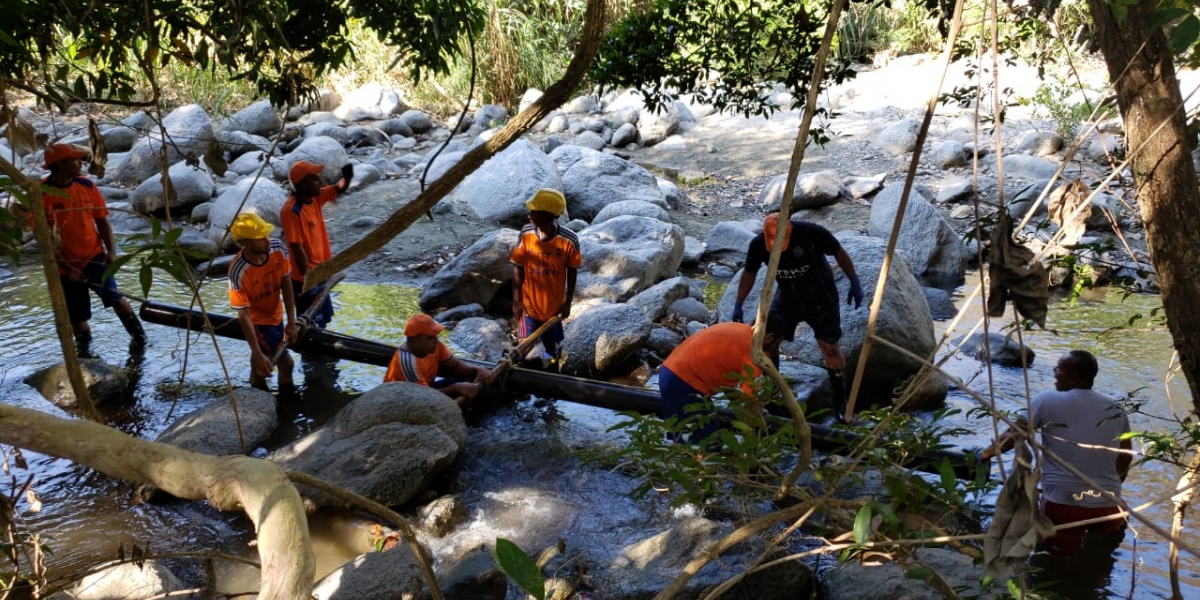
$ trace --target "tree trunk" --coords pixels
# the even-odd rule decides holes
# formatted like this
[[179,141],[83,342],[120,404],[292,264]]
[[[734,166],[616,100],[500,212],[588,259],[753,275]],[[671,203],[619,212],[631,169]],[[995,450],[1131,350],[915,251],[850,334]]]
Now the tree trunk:
[[355,243],[319,265],[306,275],[304,287],[309,289],[368,256],[405,230],[447,195],[466,177],[494,155],[510,145],[553,110],[565,102],[579,85],[588,70],[604,36],[605,17],[608,0],[588,0],[583,29],[577,49],[562,78],[550,86],[538,100],[524,111],[513,117],[497,135],[471,150],[445,174],[435,181],[413,200],[393,213],[385,222]]
[[1144,0],[1135,5],[1126,5],[1127,15],[1119,20],[1106,0],[1088,0],[1097,38],[1117,94],[1117,103],[1123,118],[1132,165],[1136,196],[1145,225],[1148,244],[1160,285],[1165,312],[1183,372],[1190,388],[1194,412],[1200,413],[1200,311],[1194,310],[1200,303],[1200,185],[1191,157],[1191,146],[1182,99],[1171,53],[1161,27],[1155,24],[1156,2]]
[[240,456],[216,457],[184,450],[174,446],[135,438],[109,427],[89,421],[61,419],[47,414],[0,403],[0,444],[6,444],[69,460],[125,481],[151,484],[179,498],[208,501],[219,510],[244,510],[255,525],[261,566],[261,583],[258,598],[278,600],[308,600],[311,595],[315,566],[310,544],[306,516],[299,494],[279,467],[267,461]]

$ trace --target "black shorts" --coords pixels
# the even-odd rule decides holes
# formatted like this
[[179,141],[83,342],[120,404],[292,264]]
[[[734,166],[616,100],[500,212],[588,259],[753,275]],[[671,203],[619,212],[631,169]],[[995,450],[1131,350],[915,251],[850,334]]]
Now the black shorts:
[[840,308],[836,303],[830,308],[810,309],[791,303],[776,295],[771,303],[770,312],[781,316],[787,325],[787,333],[784,338],[789,341],[794,341],[796,327],[802,322],[807,323],[812,329],[817,340],[829,343],[837,343],[843,334],[840,325]]
[[72,324],[88,321],[92,318],[92,311],[89,290],[98,296],[104,307],[111,308],[119,302],[122,296],[117,290],[117,285],[114,277],[102,278],[108,266],[104,261],[104,254],[99,254],[91,259],[82,270],[84,282],[71,281],[64,275],[60,275],[69,317]]

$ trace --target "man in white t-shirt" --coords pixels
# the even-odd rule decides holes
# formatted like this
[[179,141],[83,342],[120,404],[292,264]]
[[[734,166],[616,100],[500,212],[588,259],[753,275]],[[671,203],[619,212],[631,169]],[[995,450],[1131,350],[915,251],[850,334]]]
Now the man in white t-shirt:
[[[1028,421],[1039,431],[1042,445],[1046,451],[1042,468],[1041,508],[1043,513],[1056,525],[1104,517],[1121,512],[1116,502],[1132,461],[1131,443],[1126,435],[1130,430],[1127,415],[1114,399],[1092,389],[1098,366],[1095,357],[1087,351],[1073,350],[1062,357],[1055,368],[1055,391],[1041,393],[1032,400],[1030,420],[1019,415],[1018,423],[1023,429]],[[1126,522],[1124,518],[1117,518],[1085,526],[1060,530],[1042,543],[1051,554],[1062,556],[1074,554],[1082,547],[1084,534],[1088,532],[1103,533],[1123,532]],[[996,441],[1002,451],[1012,448],[1017,435],[1010,429]],[[1063,466],[1064,462],[1088,477],[1090,484]],[[981,453],[986,458],[990,457],[992,448]]]

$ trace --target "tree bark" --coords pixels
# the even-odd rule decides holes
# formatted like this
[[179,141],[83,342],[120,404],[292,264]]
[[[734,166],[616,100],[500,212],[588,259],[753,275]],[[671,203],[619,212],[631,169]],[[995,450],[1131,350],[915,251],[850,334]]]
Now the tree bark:
[[510,145],[553,110],[564,103],[578,86],[589,68],[604,36],[605,16],[608,0],[588,0],[583,29],[578,47],[562,78],[550,86],[535,103],[511,119],[497,135],[468,152],[458,163],[409,203],[399,209],[376,229],[306,274],[304,288],[309,289],[371,254],[403,231],[445,197],[466,177],[494,155]]
[[280,467],[267,461],[240,456],[217,457],[184,450],[174,446],[135,438],[109,427],[89,421],[61,419],[47,414],[0,403],[0,444],[6,444],[69,460],[125,481],[151,484],[179,498],[208,501],[219,510],[244,510],[255,525],[262,568],[259,598],[278,600],[308,600],[311,595],[315,566],[310,544],[305,512],[299,495]]
[[1183,103],[1171,53],[1161,26],[1155,25],[1156,1],[1144,0],[1135,5],[1124,5],[1128,13],[1119,19],[1106,0],[1088,0],[1097,39],[1105,59],[1117,96],[1117,103],[1123,119],[1132,166],[1136,196],[1144,223],[1151,256],[1159,280],[1164,308],[1181,367],[1190,389],[1194,412],[1200,413],[1200,311],[1200,265],[1200,185],[1191,157],[1191,146]]

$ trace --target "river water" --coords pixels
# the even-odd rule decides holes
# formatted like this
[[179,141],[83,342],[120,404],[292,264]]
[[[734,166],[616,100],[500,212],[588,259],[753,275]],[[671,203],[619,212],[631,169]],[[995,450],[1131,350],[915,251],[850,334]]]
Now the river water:
[[[38,514],[24,514],[25,526],[50,537],[52,573],[64,573],[116,555],[118,544],[148,546],[152,551],[213,549],[253,557],[251,523],[241,515],[218,513],[202,503],[135,504],[128,487],[65,461],[26,454],[43,507]],[[1149,315],[1160,303],[1155,296],[1129,296],[1111,292],[1098,300],[1056,305],[1051,312],[1047,331],[1025,331],[1025,342],[1039,354],[1027,374],[1033,393],[1053,386],[1052,368],[1059,355],[1072,348],[1091,349],[1101,361],[1097,389],[1118,397],[1132,394],[1145,405],[1130,418],[1134,429],[1159,430],[1169,425],[1159,417],[1186,413],[1190,405],[1183,379],[1165,380],[1172,355],[1169,333],[1144,321],[1119,329],[1133,314]],[[143,356],[134,358],[129,365],[139,367],[133,404],[104,411],[109,423],[131,434],[153,439],[176,417],[202,406],[225,381],[225,373],[209,339],[172,328],[146,325],[150,343]],[[61,360],[41,272],[24,266],[0,285],[0,401],[57,414],[63,413],[21,382],[27,375]],[[281,408],[281,429],[268,446],[311,431],[358,394],[382,380],[383,368],[341,361],[333,365],[296,360],[300,399]],[[1079,598],[1168,598],[1167,544],[1147,528],[1135,523],[1110,565],[1101,565],[1075,596]],[[404,320],[416,310],[416,288],[343,283],[338,287],[336,331],[392,344],[400,340]],[[367,549],[361,521],[327,516],[312,523],[319,576]],[[1133,468],[1124,493],[1131,506],[1156,501],[1145,513],[1154,523],[1170,524],[1170,504],[1164,501],[1177,480],[1177,471],[1158,462]],[[111,365],[129,362],[128,338],[112,313],[96,305],[94,350]],[[600,437],[614,419],[604,411],[564,403],[561,408],[570,421],[570,436]],[[999,407],[1012,410],[1024,405],[1025,376],[1018,369],[991,369]],[[243,341],[220,339],[219,351],[235,383],[245,380],[249,354]],[[953,358],[947,364],[948,371],[986,394],[987,374],[975,359]],[[1185,597],[1200,598],[1200,560],[1184,554],[1180,563]],[[983,446],[991,437],[991,424],[959,417],[951,421],[975,432],[955,441],[964,446]],[[228,313],[225,282],[209,281],[201,294],[209,310]],[[189,298],[173,285],[160,283],[152,292],[154,300],[186,305]],[[228,586],[251,588],[257,576],[249,569],[235,569],[224,576]],[[965,411],[975,404],[965,392],[952,389],[948,403]],[[491,466],[478,466],[481,480],[504,482]],[[470,534],[471,542],[492,540],[503,531],[484,530]],[[979,311],[973,306],[954,335],[974,325]],[[121,289],[137,294],[136,280],[120,276]],[[1193,548],[1200,544],[1193,527],[1185,534]],[[566,496],[580,493],[565,482],[560,492]],[[481,501],[502,502],[495,494],[481,493]],[[939,335],[948,326],[938,322]],[[186,356],[187,373],[180,377]]]

